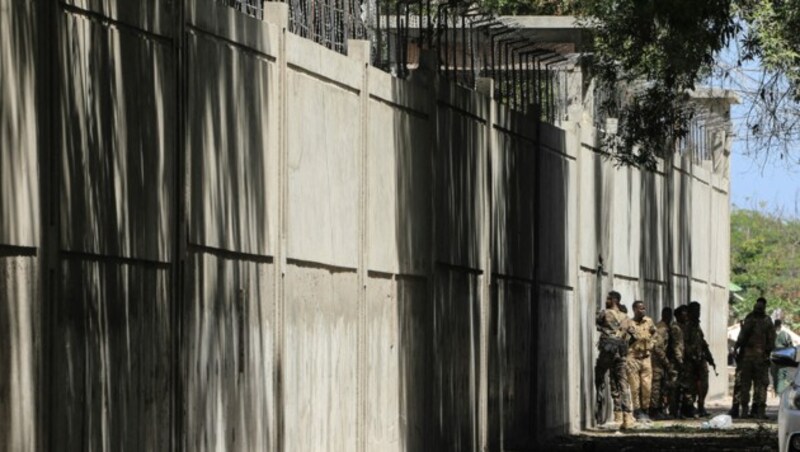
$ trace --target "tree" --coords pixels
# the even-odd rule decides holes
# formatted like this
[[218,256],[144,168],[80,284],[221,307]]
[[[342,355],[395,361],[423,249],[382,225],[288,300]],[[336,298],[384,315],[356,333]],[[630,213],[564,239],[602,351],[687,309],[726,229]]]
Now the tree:
[[731,312],[737,320],[743,319],[746,314],[750,312],[756,299],[761,296],[768,298],[768,310],[779,308],[783,311],[785,324],[794,330],[800,327],[800,265],[800,220],[788,220],[777,214],[765,214],[757,211],[736,209],[731,213],[731,281],[744,289],[739,293],[745,300],[732,303]]
[[749,137],[757,142],[753,144],[769,150],[782,145],[781,155],[788,154],[796,138],[800,137],[800,116],[797,104],[800,100],[800,22],[800,3],[781,0],[489,0],[484,4],[488,9],[504,14],[571,14],[579,16],[587,27],[594,31],[594,45],[591,61],[599,88],[609,92],[620,85],[625,88],[626,96],[608,96],[601,107],[610,115],[618,118],[618,133],[605,139],[604,148],[622,164],[652,167],[658,157],[663,157],[674,151],[676,141],[687,134],[689,122],[694,113],[688,100],[688,92],[716,70],[719,75],[719,54],[733,40],[739,44],[735,62],[721,71],[726,77],[749,61],[760,61],[764,72],[753,89],[742,92],[753,107],[745,120]]

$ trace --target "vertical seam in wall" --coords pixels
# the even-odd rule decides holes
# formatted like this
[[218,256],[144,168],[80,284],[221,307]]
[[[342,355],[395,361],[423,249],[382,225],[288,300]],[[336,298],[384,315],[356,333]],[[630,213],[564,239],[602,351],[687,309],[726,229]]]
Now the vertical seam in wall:
[[492,269],[491,260],[492,256],[491,243],[492,213],[491,207],[492,195],[492,158],[493,154],[500,151],[496,148],[496,131],[494,126],[497,122],[497,105],[493,95],[493,84],[489,83],[490,90],[485,97],[488,115],[486,125],[485,152],[482,153],[484,161],[482,166],[483,170],[482,190],[483,194],[482,213],[481,250],[484,254],[482,283],[480,302],[480,317],[479,390],[479,448],[486,451],[488,447],[488,405],[489,383],[488,379],[489,337],[489,319]]
[[174,424],[171,429],[173,450],[184,450],[185,419],[183,415],[184,398],[184,381],[182,377],[183,363],[183,315],[186,306],[184,282],[186,270],[188,233],[187,229],[188,225],[189,185],[189,165],[188,150],[184,147],[187,119],[185,103],[188,98],[188,86],[187,79],[188,55],[185,51],[187,41],[185,15],[187,2],[173,3],[177,25],[177,34],[173,38],[173,48],[177,57],[176,64],[176,105],[177,131],[174,144],[175,176],[173,198],[175,215],[172,234],[176,237],[172,264],[171,285],[173,299],[172,320],[177,325],[172,333],[173,367],[173,403],[171,420]]
[[279,29],[279,37],[277,65],[278,69],[278,105],[279,128],[278,177],[278,202],[277,235],[278,241],[276,249],[277,261],[274,267],[274,280],[273,284],[274,300],[273,386],[274,396],[274,434],[272,438],[273,451],[285,451],[285,409],[283,385],[285,371],[284,354],[284,317],[286,292],[285,281],[287,268],[288,166],[288,74],[286,48],[288,28],[288,11],[283,4],[272,3],[268,5],[278,9],[277,25]]
[[[358,369],[357,399],[358,403],[357,414],[357,451],[366,451],[366,400],[367,366],[366,345],[367,323],[366,307],[367,299],[366,293],[367,285],[367,201],[367,139],[369,119],[368,111],[369,101],[369,90],[368,79],[369,59],[368,55],[361,55],[367,59],[362,62],[362,75],[360,95],[360,126],[361,124],[358,162],[359,166],[359,216],[358,220],[359,242],[358,285],[359,320],[357,349]],[[365,46],[369,50],[369,45]]]

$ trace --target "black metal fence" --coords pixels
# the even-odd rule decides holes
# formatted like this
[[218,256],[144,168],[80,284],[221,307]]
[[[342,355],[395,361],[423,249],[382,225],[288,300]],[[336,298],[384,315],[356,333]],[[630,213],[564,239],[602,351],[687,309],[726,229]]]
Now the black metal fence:
[[[562,68],[569,58],[533,38],[532,33],[485,12],[476,3],[459,0],[434,1],[428,0],[284,0],[289,5],[290,31],[338,52],[346,53],[348,39],[368,39],[371,43],[372,64],[398,77],[406,77],[419,66],[422,52],[431,52],[438,57],[438,71],[444,77],[469,88],[474,88],[478,77],[488,77],[495,80],[495,97],[516,110],[538,113],[542,120],[552,123],[565,118],[567,102],[566,73]],[[264,0],[218,0],[251,16],[262,18]]]

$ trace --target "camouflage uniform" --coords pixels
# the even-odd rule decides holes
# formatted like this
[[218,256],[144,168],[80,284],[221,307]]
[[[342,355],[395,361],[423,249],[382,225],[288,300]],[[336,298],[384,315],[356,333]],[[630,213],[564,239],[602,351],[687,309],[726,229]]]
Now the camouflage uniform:
[[[781,394],[785,388],[791,384],[792,376],[792,372],[791,368],[779,366],[775,364],[770,364],[770,372],[772,376],[774,390],[776,394]],[[786,331],[781,329],[780,331],[777,331],[774,347],[775,350],[786,348],[793,347],[792,339]]]
[[632,412],[629,388],[626,372],[627,341],[628,337],[627,331],[630,320],[627,316],[616,309],[606,309],[598,314],[596,321],[597,327],[601,334],[598,345],[599,353],[595,368],[595,384],[598,391],[602,388],[606,372],[610,372],[610,388],[615,412],[628,413]]
[[650,356],[653,346],[653,338],[656,328],[651,318],[645,316],[640,320],[630,320],[632,340],[627,357],[628,380],[631,391],[634,410],[642,410],[646,413],[650,408],[652,380],[652,369]]
[[674,323],[668,324],[661,320],[656,326],[656,331],[652,353],[652,365],[653,371],[651,405],[654,411],[661,412],[664,407],[665,399],[672,401],[674,397],[673,393],[677,388],[678,371],[683,361],[683,336],[680,327]]
[[[708,391],[708,382],[709,372],[707,360],[708,345],[704,338],[704,335],[697,319],[691,319],[683,325],[684,341],[684,363],[681,373],[681,386],[684,392],[683,405],[687,412],[693,407],[695,400],[702,402]],[[698,407],[702,410],[702,406]]]
[[753,387],[753,398],[752,413],[757,416],[765,416],[766,394],[769,381],[769,354],[774,347],[776,332],[772,321],[766,314],[753,311],[745,318],[744,324],[737,339],[736,348],[739,352],[739,363],[741,378],[741,383],[739,401],[745,412],[750,401],[750,388]]

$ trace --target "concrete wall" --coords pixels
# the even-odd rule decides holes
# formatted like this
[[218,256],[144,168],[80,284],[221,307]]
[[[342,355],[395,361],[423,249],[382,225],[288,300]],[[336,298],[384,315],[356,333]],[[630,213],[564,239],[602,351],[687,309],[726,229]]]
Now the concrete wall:
[[[369,66],[369,44],[353,40],[347,57],[288,33],[286,5],[268,4],[264,23],[208,0],[128,2],[119,1],[15,2],[1,0],[0,39],[0,159],[0,338],[12,347],[0,349],[0,448],[16,450],[81,449],[294,450],[495,450],[533,447],[546,436],[578,430],[591,420],[594,317],[601,291],[620,289],[627,303],[643,297],[651,310],[696,298],[706,303],[705,327],[721,362],[726,312],[728,186],[726,155],[720,150],[712,163],[666,162],[654,173],[615,167],[598,153],[580,70],[564,66],[570,100],[566,120],[556,127],[512,111],[490,98],[492,80],[481,79],[477,93],[449,84],[424,67],[403,81]],[[35,27],[45,27],[59,45],[46,47],[36,39]],[[604,256],[603,273],[597,275],[598,256]]]

